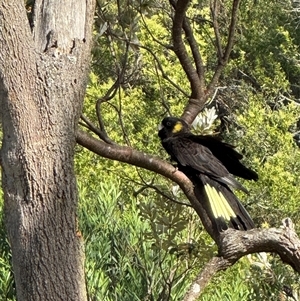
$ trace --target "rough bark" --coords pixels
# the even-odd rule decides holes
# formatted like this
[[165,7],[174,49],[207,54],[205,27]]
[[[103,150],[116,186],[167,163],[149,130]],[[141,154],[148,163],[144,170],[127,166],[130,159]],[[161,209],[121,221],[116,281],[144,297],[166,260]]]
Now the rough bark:
[[75,134],[84,96],[89,63],[94,6],[94,0],[80,1],[46,1],[36,0],[32,29],[30,26],[22,0],[0,1],[0,82],[1,116],[3,128],[3,140],[1,152],[2,178],[5,207],[5,223],[12,252],[12,260],[18,300],[86,300],[86,294],[84,274],[84,258],[81,238],[78,232],[76,218],[77,203],[78,199],[73,165],[75,140]]

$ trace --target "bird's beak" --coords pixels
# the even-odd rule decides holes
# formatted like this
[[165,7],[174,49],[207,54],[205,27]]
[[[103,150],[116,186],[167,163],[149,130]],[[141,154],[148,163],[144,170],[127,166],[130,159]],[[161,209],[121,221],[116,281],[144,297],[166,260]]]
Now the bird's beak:
[[159,132],[164,126],[161,124],[163,123],[159,124],[158,128]]

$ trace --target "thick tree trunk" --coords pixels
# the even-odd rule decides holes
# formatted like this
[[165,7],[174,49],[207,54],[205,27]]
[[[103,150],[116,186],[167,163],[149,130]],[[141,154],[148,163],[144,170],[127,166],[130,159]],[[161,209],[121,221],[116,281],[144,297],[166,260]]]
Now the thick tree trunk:
[[81,111],[85,89],[89,63],[94,6],[94,0],[81,1],[75,0],[36,0],[31,31],[22,0],[0,1],[0,94],[3,131],[3,141],[1,153],[2,175],[5,203],[5,223],[12,250],[12,257],[18,300],[26,301],[41,300],[86,300],[86,294],[84,272],[84,257],[82,243],[76,224],[76,214],[78,198],[73,166],[76,127]]

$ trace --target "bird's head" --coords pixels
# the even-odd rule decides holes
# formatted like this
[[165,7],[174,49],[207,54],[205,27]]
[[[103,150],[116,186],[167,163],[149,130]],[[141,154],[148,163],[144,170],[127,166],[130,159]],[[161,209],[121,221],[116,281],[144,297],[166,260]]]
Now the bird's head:
[[189,127],[187,123],[181,119],[176,117],[165,117],[159,127],[159,129],[158,136],[162,139],[164,139],[170,137],[175,136],[182,133],[187,132],[189,131]]

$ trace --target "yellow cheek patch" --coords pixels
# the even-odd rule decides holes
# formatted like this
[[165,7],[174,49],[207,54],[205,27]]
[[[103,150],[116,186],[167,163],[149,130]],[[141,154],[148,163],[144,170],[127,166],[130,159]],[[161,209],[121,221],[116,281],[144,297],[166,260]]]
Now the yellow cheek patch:
[[182,123],[179,121],[177,121],[172,131],[173,134],[177,133],[181,131],[183,127]]

